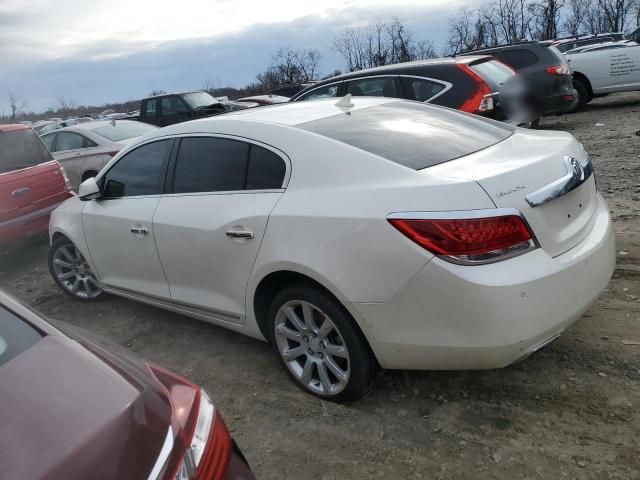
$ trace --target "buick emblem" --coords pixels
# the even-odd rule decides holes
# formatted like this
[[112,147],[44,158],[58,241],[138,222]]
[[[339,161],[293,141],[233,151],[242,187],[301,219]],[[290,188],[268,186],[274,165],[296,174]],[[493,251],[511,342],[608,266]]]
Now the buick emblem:
[[581,181],[584,180],[585,174],[584,175],[584,170],[582,166],[575,158],[571,158],[570,162],[572,170],[573,170],[573,176]]

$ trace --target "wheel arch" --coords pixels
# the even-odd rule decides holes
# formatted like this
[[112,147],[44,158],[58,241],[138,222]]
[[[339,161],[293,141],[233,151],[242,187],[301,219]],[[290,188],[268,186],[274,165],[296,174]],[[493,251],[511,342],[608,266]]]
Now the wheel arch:
[[379,356],[379,352],[372,337],[369,333],[367,324],[347,299],[326,279],[304,267],[288,265],[280,266],[262,274],[259,280],[255,282],[255,287],[249,297],[248,306],[260,332],[264,338],[268,340],[267,325],[267,314],[273,298],[280,291],[290,285],[303,283],[314,286],[329,295],[339,303],[349,314],[362,334],[378,363],[383,364]]
[[590,97],[593,97],[593,89],[591,83],[586,75],[582,74],[584,73],[574,71],[573,74],[573,78],[578,80],[584,83]]

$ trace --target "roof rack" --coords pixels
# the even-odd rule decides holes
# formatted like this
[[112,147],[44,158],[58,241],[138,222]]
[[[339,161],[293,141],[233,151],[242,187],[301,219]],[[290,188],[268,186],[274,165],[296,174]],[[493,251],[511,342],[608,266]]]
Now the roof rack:
[[497,48],[519,45],[534,44],[539,44],[543,42],[532,40],[520,40],[522,41],[501,44],[490,46],[479,47],[479,48],[467,50],[458,54],[459,55],[466,55],[472,53],[476,53]]

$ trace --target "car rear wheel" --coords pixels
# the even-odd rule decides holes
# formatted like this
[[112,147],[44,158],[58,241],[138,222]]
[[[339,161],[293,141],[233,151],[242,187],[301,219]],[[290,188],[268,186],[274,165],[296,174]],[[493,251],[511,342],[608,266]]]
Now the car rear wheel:
[[67,294],[78,300],[89,301],[96,300],[105,296],[87,262],[78,249],[66,238],[62,237],[53,242],[50,248],[48,257],[49,269],[52,276],[57,285]]
[[367,393],[373,385],[377,368],[377,364],[366,340],[350,315],[333,297],[313,286],[300,285],[287,287],[276,296],[269,311],[269,336],[281,363],[296,385],[307,392],[324,399],[338,402],[357,400]]
[[573,85],[578,94],[578,101],[574,107],[573,111],[577,111],[583,108],[585,104],[589,102],[589,92],[587,87],[584,82],[579,79],[573,78]]

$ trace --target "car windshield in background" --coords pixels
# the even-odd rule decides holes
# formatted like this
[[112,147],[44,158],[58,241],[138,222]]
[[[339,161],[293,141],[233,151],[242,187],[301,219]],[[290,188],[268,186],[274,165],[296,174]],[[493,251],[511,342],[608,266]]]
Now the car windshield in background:
[[471,70],[477,73],[482,77],[499,85],[503,84],[511,77],[515,75],[514,71],[506,65],[494,60],[490,60],[484,62],[470,65]]
[[349,114],[340,114],[297,125],[297,127],[334,139],[369,152],[415,170],[419,170],[455,159],[486,148],[507,139],[515,129],[507,125],[489,121],[478,117],[427,105],[402,102],[393,102],[377,106],[354,111]]
[[209,94],[205,92],[195,92],[181,95],[182,98],[194,109],[220,103],[220,102]]
[[0,133],[0,173],[4,173],[37,165],[51,160],[52,158],[45,146],[33,130],[29,128],[10,132]]
[[95,133],[111,141],[117,142],[144,135],[157,129],[154,126],[140,122],[116,122],[115,125],[111,124],[91,130]]
[[5,364],[15,357],[29,348],[43,337],[40,333],[11,312],[0,306],[0,366]]

